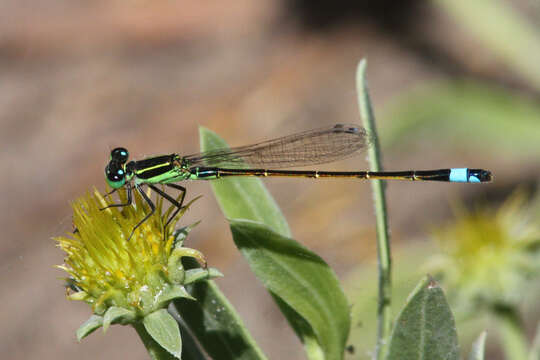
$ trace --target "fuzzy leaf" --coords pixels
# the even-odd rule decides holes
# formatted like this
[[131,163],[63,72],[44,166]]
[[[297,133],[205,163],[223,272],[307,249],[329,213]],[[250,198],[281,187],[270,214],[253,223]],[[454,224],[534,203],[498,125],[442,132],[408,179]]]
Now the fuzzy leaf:
[[84,323],[80,326],[76,333],[76,334],[78,341],[80,341],[84,338],[103,325],[103,317],[98,315],[93,314],[85,323]]
[[[247,260],[255,274],[272,294],[278,297],[286,304],[312,328],[309,332],[304,326],[298,326],[299,322],[295,319],[293,326],[296,332],[302,335],[313,332],[321,349],[320,351],[312,349],[312,354],[323,352],[327,359],[338,359],[342,357],[347,340],[350,322],[348,304],[344,294],[334,273],[321,258],[292,239],[283,236],[274,232],[263,224],[247,220],[230,220],[234,241]],[[290,318],[293,314],[287,310],[287,314]]]
[[106,332],[111,324],[116,323],[125,323],[134,320],[135,316],[133,312],[121,307],[111,306],[105,313],[103,319],[103,331]]
[[426,276],[420,283],[410,296],[404,308],[398,317],[390,340],[388,360],[428,359],[433,360],[459,360],[459,351],[455,323],[451,312],[442,290],[432,278]]
[[144,317],[143,322],[144,327],[150,336],[161,346],[171,354],[177,358],[180,359],[182,349],[182,345],[179,327],[177,323],[171,315],[165,309],[161,309],[150,314]]
[[486,331],[483,331],[479,336],[475,342],[473,343],[471,351],[469,355],[469,360],[484,360],[485,356],[485,344],[487,333]]

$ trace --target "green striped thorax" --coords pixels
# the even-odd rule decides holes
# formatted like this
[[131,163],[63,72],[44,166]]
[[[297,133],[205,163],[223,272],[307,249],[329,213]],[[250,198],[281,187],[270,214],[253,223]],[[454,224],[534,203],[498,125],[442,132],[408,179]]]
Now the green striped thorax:
[[133,167],[134,169],[134,161],[127,163],[129,156],[127,149],[119,147],[112,150],[111,153],[110,160],[105,169],[106,180],[108,184],[111,188],[116,189],[120,188],[133,178],[134,174]]

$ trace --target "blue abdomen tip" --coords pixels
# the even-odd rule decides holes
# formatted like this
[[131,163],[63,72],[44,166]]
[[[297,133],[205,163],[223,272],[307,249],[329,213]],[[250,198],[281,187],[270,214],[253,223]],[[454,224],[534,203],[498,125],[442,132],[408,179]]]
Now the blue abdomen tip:
[[[452,182],[469,182],[468,169],[469,168],[452,168],[454,169],[450,169],[449,181]],[[480,182],[478,180],[478,178],[476,182]],[[470,182],[474,182],[476,181],[472,181]]]

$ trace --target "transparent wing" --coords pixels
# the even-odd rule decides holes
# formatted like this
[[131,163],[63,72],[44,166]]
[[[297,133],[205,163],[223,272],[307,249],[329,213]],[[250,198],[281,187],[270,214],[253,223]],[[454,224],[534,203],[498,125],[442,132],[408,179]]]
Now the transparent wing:
[[243,168],[246,164],[256,167],[271,169],[306,166],[332,162],[352,156],[367,147],[370,141],[365,129],[353,124],[338,124],[333,126],[317,129],[262,142],[257,144],[226,149],[222,149],[185,156],[182,161],[188,166],[198,166],[232,168]]

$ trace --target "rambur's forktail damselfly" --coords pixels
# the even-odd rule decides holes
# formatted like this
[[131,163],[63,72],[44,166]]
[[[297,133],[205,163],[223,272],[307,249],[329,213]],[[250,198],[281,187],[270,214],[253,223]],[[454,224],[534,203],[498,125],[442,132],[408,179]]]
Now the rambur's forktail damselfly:
[[[459,168],[428,170],[386,171],[382,172],[360,171],[349,172],[309,170],[280,170],[286,168],[328,163],[353,156],[369,146],[369,136],[364,129],[356,125],[338,124],[333,126],[304,132],[251,145],[227,149],[216,150],[185,156],[174,154],[156,156],[136,161],[128,161],[128,150],[120,147],[112,150],[110,160],[105,169],[106,181],[112,187],[113,192],[122,187],[127,189],[127,202],[123,204],[115,204],[110,206],[123,206],[130,205],[132,201],[131,191],[134,187],[148,204],[151,210],[135,227],[132,233],[154,213],[155,205],[141,188],[144,184],[177,207],[165,225],[166,227],[182,207],[186,191],[184,187],[174,183],[186,180],[212,180],[232,176],[283,177],[338,178],[458,182],[479,183],[492,181],[491,171],[480,169]],[[179,202],[156,186],[157,183],[182,191]]]

